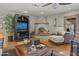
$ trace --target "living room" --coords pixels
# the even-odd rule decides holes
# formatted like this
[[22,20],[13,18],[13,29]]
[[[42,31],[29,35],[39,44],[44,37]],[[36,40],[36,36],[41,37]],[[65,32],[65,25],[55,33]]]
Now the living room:
[[[0,5],[0,32],[1,44],[0,42],[1,50],[3,52],[1,52],[3,56],[66,56],[77,55],[77,56],[79,55],[77,50],[73,51],[76,48],[78,48],[78,46],[77,43],[79,42],[75,40],[79,38],[78,34],[79,35],[78,27],[79,17],[79,6],[78,8],[79,3],[3,3],[1,4]],[[73,47],[72,42],[77,42],[74,45],[76,45],[77,47],[71,48]],[[78,53],[75,53],[76,52]]]

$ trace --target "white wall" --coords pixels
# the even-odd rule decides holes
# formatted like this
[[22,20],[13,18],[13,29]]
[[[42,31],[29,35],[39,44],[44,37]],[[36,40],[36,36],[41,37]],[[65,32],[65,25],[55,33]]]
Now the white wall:
[[[74,10],[76,11],[71,11],[67,12],[54,15],[50,16],[47,17],[47,18],[49,22],[50,33],[59,32],[64,31],[64,17],[66,16],[70,16],[74,15],[79,14],[79,10]],[[55,18],[57,19],[57,25],[59,26],[59,25],[63,27],[58,27],[55,28],[53,23]]]
[[[70,16],[74,15],[79,14],[79,10],[74,10],[76,11],[71,11],[63,13],[53,15],[45,17],[44,17],[48,22],[49,23],[49,27],[47,28],[49,28],[49,32],[52,34],[53,33],[60,32],[64,31],[64,16]],[[41,16],[31,16],[29,17],[30,21],[30,34],[33,30],[34,32],[34,29],[35,25],[34,25],[36,21],[39,21],[37,20],[41,18]],[[54,27],[54,21],[55,17],[57,20],[57,27]],[[61,27],[60,28],[60,26],[61,26]]]
[[35,16],[31,16],[29,17],[30,21],[29,19],[29,24],[30,28],[29,26],[30,34],[33,30],[34,32],[34,26],[35,22],[37,19],[37,17]]
[[[64,19],[62,15],[55,15],[51,16],[47,17],[47,18],[49,22],[49,27],[51,35],[53,33],[55,33],[59,31],[63,31],[64,29],[63,25],[64,27],[64,20],[62,19]],[[57,23],[57,27],[54,27],[54,21],[56,17]],[[63,27],[58,27],[58,26],[62,26]]]
[[[48,21],[49,25],[49,28],[48,26],[49,30],[49,31],[52,35],[52,33],[60,31],[64,31],[64,16],[67,16],[79,14],[79,10],[74,10],[76,11],[71,11],[63,13],[52,15],[45,17],[44,18]],[[41,16],[31,16],[29,17],[30,21],[29,19],[30,23],[29,26],[30,24],[30,34],[33,30],[34,32],[34,29],[35,25],[34,27],[35,21],[39,21],[37,20],[41,18]],[[0,16],[4,16],[9,13],[13,14],[14,15],[16,13],[9,12],[3,13],[5,12],[1,12],[0,15]],[[55,17],[57,20],[57,25],[59,26],[63,26],[61,27],[54,27],[54,21]]]
[[[35,25],[36,27],[35,23],[40,22],[45,22],[42,20],[46,20],[47,22],[47,17],[39,16],[30,16],[29,18],[30,20],[29,21],[30,25],[29,23],[30,27],[30,30],[29,28],[30,32],[30,33],[35,30]],[[49,29],[49,26],[46,27]]]

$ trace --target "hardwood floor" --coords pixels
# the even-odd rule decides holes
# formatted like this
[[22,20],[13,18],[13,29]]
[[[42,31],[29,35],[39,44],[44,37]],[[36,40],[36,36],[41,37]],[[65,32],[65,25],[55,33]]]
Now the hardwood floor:
[[[68,56],[70,55],[70,45],[69,44],[57,45],[45,39],[46,40],[40,40],[41,42],[42,43],[55,50],[60,53],[65,55]],[[12,42],[7,42],[10,44],[14,46],[16,46],[16,42],[14,41]],[[9,45],[6,44],[5,46],[7,47]]]
[[40,41],[49,47],[55,50],[60,53],[65,55],[68,56],[70,55],[70,44],[67,44],[57,45],[47,40],[43,41]]

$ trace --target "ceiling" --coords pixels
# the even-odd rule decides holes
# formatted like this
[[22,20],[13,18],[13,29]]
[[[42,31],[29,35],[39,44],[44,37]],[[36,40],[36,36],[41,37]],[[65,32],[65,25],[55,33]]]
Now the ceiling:
[[[66,12],[73,10],[75,10],[79,9],[79,4],[77,3],[73,3],[69,5],[57,5],[57,8],[56,9],[52,7],[54,6],[52,4],[48,6],[44,7],[40,7],[46,3],[0,3],[0,13],[8,13],[9,12],[20,13],[28,15],[32,15],[36,16],[43,15],[48,16],[46,15],[51,15],[59,13]],[[34,6],[35,4],[39,6]]]

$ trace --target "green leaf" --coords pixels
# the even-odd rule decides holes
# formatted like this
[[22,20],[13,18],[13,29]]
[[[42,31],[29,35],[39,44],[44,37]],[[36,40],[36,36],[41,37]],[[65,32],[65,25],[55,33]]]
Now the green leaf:
[[5,28],[7,32],[13,32],[14,30],[14,24],[13,19],[14,21],[14,16],[10,15],[12,14],[7,14],[9,15],[6,15],[5,20]]

